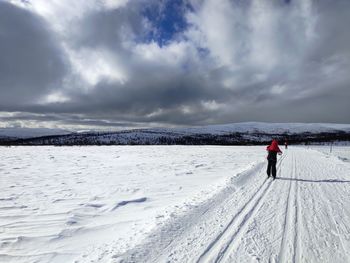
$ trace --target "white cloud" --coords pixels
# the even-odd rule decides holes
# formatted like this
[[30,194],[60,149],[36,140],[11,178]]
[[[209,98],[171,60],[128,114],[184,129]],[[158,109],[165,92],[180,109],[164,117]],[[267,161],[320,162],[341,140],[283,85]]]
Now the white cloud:
[[163,65],[173,67],[177,67],[194,57],[193,56],[193,52],[192,47],[189,43],[183,42],[173,42],[167,45],[160,47],[155,41],[150,43],[144,43],[136,44],[134,48],[134,52],[137,57],[142,61],[143,60],[154,65]]
[[75,0],[74,1],[68,0],[31,0],[25,1],[19,0],[10,0],[14,4],[30,10],[35,13],[39,15],[49,22],[50,26],[58,33],[63,34],[70,28],[70,24],[75,23],[76,20],[81,18],[88,12],[94,10],[100,6],[97,1]]
[[64,94],[60,91],[55,91],[47,95],[45,95],[45,96],[40,102],[39,100],[39,104],[44,104],[57,103],[61,103],[68,102],[70,99]]
[[[30,0],[26,2],[19,0],[11,0],[12,4],[28,9],[44,18],[50,26],[57,40],[61,42],[61,46],[72,66],[72,73],[81,77],[81,81],[80,85],[72,86],[72,82],[66,81],[68,90],[73,88],[85,90],[92,89],[101,79],[109,79],[113,81],[117,81],[123,84],[127,79],[127,75],[126,71],[123,67],[121,62],[117,62],[114,56],[108,50],[85,48],[76,49],[72,47],[71,43],[75,38],[74,34],[71,30],[77,23],[87,15],[93,12],[97,12],[106,9],[115,9],[125,6],[129,0],[73,0],[75,1],[67,0]],[[50,94],[44,99],[44,103],[68,101],[62,95]]]
[[86,85],[82,85],[78,87],[84,90],[91,89],[103,79],[107,79],[121,83],[125,83],[128,78],[127,71],[123,67],[122,61],[118,63],[115,58],[108,50],[98,49],[84,48],[77,50],[66,48],[69,55],[70,61],[76,74],[80,75],[83,81],[85,81]]
[[207,101],[202,101],[201,103],[202,107],[206,110],[213,111],[215,111],[225,108],[225,104],[223,104],[219,103],[214,100],[211,100]]
[[192,26],[188,33],[188,35],[197,46],[207,48],[219,66],[236,66],[236,62],[237,56],[244,46],[242,34],[244,34],[245,28],[240,28],[240,21],[243,21],[243,14],[241,9],[234,9],[230,1],[228,0],[219,1],[211,0],[205,0],[199,8],[197,12],[189,14],[188,17],[189,21]]
[[275,95],[277,95],[282,94],[285,90],[286,92],[287,87],[285,85],[281,84],[275,84],[277,85],[273,85],[271,89],[271,93]]
[[113,9],[122,7],[126,6],[129,1],[130,0],[101,0],[104,5],[105,8]]

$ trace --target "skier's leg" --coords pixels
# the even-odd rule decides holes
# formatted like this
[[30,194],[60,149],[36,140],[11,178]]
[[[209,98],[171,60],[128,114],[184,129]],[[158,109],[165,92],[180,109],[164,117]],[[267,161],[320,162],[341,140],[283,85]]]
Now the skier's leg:
[[276,177],[276,163],[277,162],[273,161],[271,167],[272,165],[272,175],[275,180]]
[[271,162],[269,159],[267,167],[267,173],[268,177],[270,177],[271,171]]

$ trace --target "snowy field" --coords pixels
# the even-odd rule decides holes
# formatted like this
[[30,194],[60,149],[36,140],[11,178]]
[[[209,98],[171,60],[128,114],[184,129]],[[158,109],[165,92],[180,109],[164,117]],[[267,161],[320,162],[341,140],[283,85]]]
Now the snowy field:
[[230,179],[242,172],[251,169],[263,160],[266,154],[263,147],[239,147],[137,146],[119,146],[95,147],[0,147],[0,262],[67,262],[114,261],[116,257],[142,240],[152,230],[160,227],[171,218],[179,217],[212,196],[229,183]]
[[310,146],[306,148],[317,150],[329,156],[334,156],[345,162],[350,162],[350,146],[332,145],[329,145],[325,146]]
[[290,146],[277,161],[277,180],[266,177],[265,147],[163,146],[120,146],[98,147],[1,147],[0,208],[0,262],[208,262],[350,262],[350,164],[349,159],[350,146],[334,146],[331,153],[329,146]]

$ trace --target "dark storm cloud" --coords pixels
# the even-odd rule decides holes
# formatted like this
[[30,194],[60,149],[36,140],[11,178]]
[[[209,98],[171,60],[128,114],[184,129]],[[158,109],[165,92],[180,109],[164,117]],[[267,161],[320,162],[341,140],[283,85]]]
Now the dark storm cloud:
[[310,51],[310,57],[313,59],[319,59],[330,56],[335,55],[342,55],[349,56],[350,35],[348,30],[348,26],[350,22],[350,2],[345,0],[329,1],[324,0],[322,1],[318,1],[315,7],[315,11],[317,14],[318,18],[315,30],[318,34],[317,35],[317,41]]
[[[216,85],[215,81],[199,75],[194,75],[176,74],[160,76],[155,76],[151,68],[149,74],[144,74],[142,78],[133,80],[124,85],[106,80],[101,82],[92,90],[83,94],[79,93],[70,94],[72,101],[64,103],[45,105],[39,105],[23,108],[25,110],[39,113],[44,112],[50,113],[73,114],[79,114],[89,116],[96,119],[104,119],[140,122],[157,122],[183,124],[191,124],[196,120],[201,121],[208,117],[208,113],[201,103],[204,101],[213,100],[220,102],[225,102],[233,93]],[[190,107],[190,114],[186,114],[186,107]]]
[[51,36],[44,20],[32,13],[23,9],[2,1],[0,1],[0,87],[1,94],[0,99],[0,111],[9,107],[14,108],[23,105],[31,104],[41,96],[50,90],[60,88],[64,76],[66,72],[66,68],[65,60],[61,51],[56,43],[58,40]]
[[[84,118],[84,116],[72,114],[47,114],[19,113],[15,113],[10,116],[0,116],[0,121],[9,123],[11,127],[15,126],[20,127],[22,126],[18,123],[25,122],[32,122],[37,124],[50,124],[50,126],[70,125],[73,127],[78,125],[82,126],[101,127],[127,128],[142,126],[141,124],[128,122],[124,122],[116,120],[114,121],[110,119],[106,120],[101,119],[92,119]],[[46,125],[39,125],[44,126]],[[98,118],[98,116],[95,117]]]
[[[344,0],[330,1],[286,0],[245,2],[236,1],[175,1],[184,13],[178,17],[164,19],[170,12],[165,1],[129,1],[126,5],[116,8],[100,8],[86,13],[68,24],[62,36],[49,29],[50,18],[42,19],[33,13],[0,1],[0,53],[5,59],[0,61],[1,110],[28,112],[21,116],[3,117],[1,121],[12,121],[17,117],[19,121],[54,122],[71,125],[126,127],[151,124],[182,125],[198,125],[244,121],[301,122],[333,122],[350,123],[348,100],[350,96],[350,35],[347,28],[350,23],[350,2]],[[66,99],[44,103],[35,103],[38,98],[57,90]],[[72,71],[67,74],[67,61],[71,62]],[[147,7],[155,8],[153,13],[147,12]],[[61,47],[60,40],[64,43],[68,51]],[[116,72],[121,75],[120,79],[114,76]],[[194,3],[189,9],[188,2]],[[89,79],[95,73],[96,77]]]
[[224,91],[208,85],[205,78],[198,76],[193,76],[177,75],[176,74],[169,76],[164,76],[160,79],[156,79],[145,76],[141,79],[136,81],[132,81],[126,85],[121,85],[110,83],[101,82],[96,88],[94,92],[82,97],[81,101],[89,100],[90,101],[105,111],[109,109],[116,110],[122,112],[127,112],[131,110],[134,112],[149,113],[160,108],[175,108],[184,105],[188,105],[195,104],[202,100],[211,99],[221,99]]

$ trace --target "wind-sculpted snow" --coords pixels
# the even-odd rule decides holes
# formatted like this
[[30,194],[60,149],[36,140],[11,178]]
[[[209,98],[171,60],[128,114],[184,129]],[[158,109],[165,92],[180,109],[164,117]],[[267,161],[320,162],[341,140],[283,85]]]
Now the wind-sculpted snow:
[[169,219],[192,210],[192,208],[216,193],[233,178],[263,160],[265,155],[264,147],[194,147],[172,146],[154,146],[66,147],[27,147],[0,147],[0,262],[75,262],[109,262],[113,256],[121,254],[141,241],[151,230],[160,227]]
[[141,197],[143,198],[139,198],[131,200],[120,201],[112,210],[114,210],[118,208],[126,205],[132,203],[141,203],[146,201],[148,199],[145,197]]

